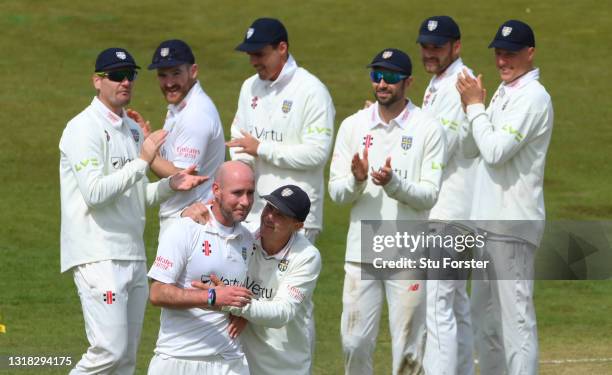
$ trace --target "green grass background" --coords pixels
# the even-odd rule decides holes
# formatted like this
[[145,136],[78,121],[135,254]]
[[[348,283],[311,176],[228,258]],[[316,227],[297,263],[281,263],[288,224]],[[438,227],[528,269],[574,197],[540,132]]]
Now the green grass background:
[[[289,30],[290,50],[300,64],[319,77],[329,88],[337,110],[336,124],[361,107],[372,94],[365,64],[384,47],[398,47],[408,52],[413,59],[415,82],[408,95],[419,105],[429,77],[422,71],[415,39],[420,22],[429,15],[451,14],[461,25],[464,61],[482,75],[491,94],[499,83],[491,51],[486,48],[500,23],[513,17],[527,21],[535,29],[537,44],[536,64],[542,68],[541,80],[552,96],[555,108],[554,131],[547,161],[545,196],[549,219],[610,219],[612,215],[610,148],[612,141],[610,96],[610,48],[612,41],[609,1],[484,1],[459,2],[314,0],[308,1],[151,1],[97,2],[0,0],[0,129],[0,320],[8,331],[0,336],[0,354],[79,354],[87,347],[78,297],[70,274],[59,274],[59,224],[58,140],[67,121],[88,105],[94,94],[90,78],[97,53],[108,46],[126,47],[145,68],[158,42],[171,38],[182,38],[192,45],[200,70],[200,80],[219,110],[228,135],[242,81],[253,73],[245,55],[233,51],[253,19],[263,16],[279,17]],[[612,283],[600,281],[537,281],[535,298],[538,316],[541,360],[612,357]],[[326,202],[324,231],[318,242],[324,266],[315,296],[317,328],[316,374],[339,374],[344,370],[339,333],[344,247],[349,209]],[[157,128],[161,127],[165,106],[153,73],[143,69],[138,79],[132,104]],[[136,373],[145,373],[157,336],[159,309],[148,306]],[[541,365],[541,374],[612,374],[612,363]],[[385,314],[375,355],[375,373],[390,373],[390,346]],[[155,209],[150,209],[145,237],[149,260],[154,256],[158,228]],[[17,373],[67,373],[65,369],[21,370]]]

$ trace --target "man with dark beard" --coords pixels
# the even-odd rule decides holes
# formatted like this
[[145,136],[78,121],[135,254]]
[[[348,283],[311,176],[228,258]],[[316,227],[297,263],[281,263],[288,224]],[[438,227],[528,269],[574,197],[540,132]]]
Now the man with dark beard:
[[374,350],[384,295],[388,301],[392,343],[393,374],[402,373],[418,374],[422,372],[425,326],[425,286],[423,280],[363,280],[361,270],[368,265],[361,257],[361,220],[427,220],[428,211],[436,202],[440,186],[445,150],[443,131],[433,118],[423,112],[405,96],[412,82],[412,66],[409,56],[397,49],[387,48],[375,56],[369,67],[376,103],[345,119],[338,132],[330,170],[329,190],[332,200],[341,204],[352,203],[351,220],[347,238],[347,244],[341,327],[343,349],[345,354],[345,370],[347,374],[373,374],[372,354]]

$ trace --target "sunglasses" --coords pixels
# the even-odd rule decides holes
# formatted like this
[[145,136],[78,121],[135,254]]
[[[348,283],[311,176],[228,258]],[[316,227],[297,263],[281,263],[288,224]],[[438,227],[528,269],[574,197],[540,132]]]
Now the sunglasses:
[[97,72],[96,75],[103,78],[107,78],[111,81],[116,82],[123,82],[126,78],[130,82],[136,79],[137,74],[137,70],[116,70],[118,71],[102,72]]
[[380,83],[382,79],[389,84],[395,84],[404,79],[408,78],[408,76],[397,72],[385,71],[371,71],[370,74],[371,81],[375,83]]

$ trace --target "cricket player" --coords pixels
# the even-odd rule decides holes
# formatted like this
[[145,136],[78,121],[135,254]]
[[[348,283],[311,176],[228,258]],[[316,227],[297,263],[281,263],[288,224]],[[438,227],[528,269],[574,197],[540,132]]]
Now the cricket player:
[[376,103],[350,116],[342,122],[336,141],[330,169],[329,192],[334,203],[352,204],[350,225],[348,230],[341,328],[343,350],[345,354],[345,369],[347,374],[372,374],[373,368],[372,360],[384,296],[387,296],[392,341],[393,373],[421,374],[424,348],[425,322],[425,285],[423,280],[361,280],[361,220],[427,220],[429,208],[435,204],[440,188],[442,165],[445,159],[445,144],[443,132],[436,120],[405,98],[412,81],[412,64],[407,54],[394,48],[387,48],[376,55],[369,66]]
[[[466,68],[460,56],[461,48],[461,34],[458,24],[449,16],[431,16],[422,22],[417,40],[420,45],[422,61],[426,72],[433,75],[424,95],[422,109],[436,118],[444,131],[447,149],[442,178],[442,183],[437,202],[428,214],[430,219],[448,222],[469,219],[473,195],[473,183],[475,168],[474,158],[465,158],[459,148],[459,133],[465,125],[466,118],[456,86],[457,77]],[[424,364],[425,374],[442,375],[465,375],[474,373],[472,353],[473,342],[470,312],[470,302],[466,288],[468,274],[453,273],[451,269],[445,271],[443,277],[430,272],[427,284],[427,338]],[[450,257],[457,256],[454,249],[443,249],[441,255]]]
[[87,336],[90,346],[70,374],[133,374],[148,291],[143,233],[145,222],[145,204],[150,205],[168,198],[176,191],[188,190],[202,183],[205,178],[193,175],[194,165],[155,183],[148,183],[146,173],[166,135],[164,130],[155,131],[145,139],[138,125],[127,116],[124,108],[130,101],[138,67],[130,54],[123,48],[108,48],[98,55],[92,80],[96,95],[88,107],[67,123],[60,141],[61,231],[61,272],[72,271],[81,302]]
[[[251,303],[242,308],[230,307],[229,311],[236,316],[245,318],[250,321],[241,337],[252,375],[264,375],[278,373],[300,375],[310,374],[313,356],[315,327],[312,297],[321,268],[320,252],[299,231],[303,226],[310,209],[310,199],[304,191],[295,185],[284,185],[262,198],[267,202],[261,215],[260,227],[256,234],[256,248],[249,265],[246,286],[253,294],[254,298]],[[236,337],[240,329],[235,329],[232,333]]]
[[[304,224],[305,235],[313,244],[322,227],[324,194],[323,169],[331,151],[335,110],[328,90],[316,77],[298,65],[290,53],[287,31],[279,19],[261,18],[254,21],[247,31],[243,41],[235,50],[247,52],[251,64],[258,72],[243,83],[240,93],[237,111],[231,127],[231,141],[227,143],[232,159],[249,163],[255,169],[257,193],[261,196],[268,194],[277,187],[286,184],[294,184],[305,190],[312,201],[311,211]],[[257,223],[264,206],[262,202],[256,201],[248,221]]]
[[[214,202],[208,206],[210,221],[202,225],[187,218],[180,219],[161,236],[156,258],[148,275],[152,280],[150,298],[152,304],[162,307],[159,334],[154,355],[149,366],[148,374],[185,374],[236,375],[249,374],[248,366],[240,342],[231,338],[228,331],[229,318],[227,313],[205,309],[211,307],[232,305],[242,307],[251,299],[251,294],[244,286],[248,262],[254,245],[254,240],[251,234],[240,222],[246,218],[253,203],[254,177],[251,168],[238,161],[225,162],[218,170],[213,185]],[[190,285],[194,279],[208,284],[214,275],[228,286],[223,288],[209,288],[203,291]]]
[[480,74],[476,79],[466,74],[458,79],[457,88],[464,103],[469,124],[465,150],[479,156],[475,182],[475,195],[480,198],[473,201],[472,217],[487,234],[486,246],[479,255],[492,260],[493,267],[473,274],[472,299],[472,315],[481,374],[533,375],[538,371],[538,347],[535,312],[533,302],[534,257],[543,233],[545,214],[543,191],[545,161],[553,126],[553,110],[551,98],[539,81],[539,69],[534,67],[535,37],[531,27],[522,21],[508,20],[501,25],[489,47],[495,49],[495,61],[502,81],[492,98],[486,111],[484,106],[485,92]]
[[[168,110],[163,128],[168,134],[165,142],[160,148],[161,158],[156,158],[150,168],[160,178],[166,177],[192,165],[196,165],[197,174],[203,176],[213,176],[225,157],[225,142],[222,124],[216,106],[204,91],[198,79],[199,66],[195,62],[195,58],[189,45],[181,40],[173,39],[164,41],[158,46],[153,55],[149,70],[156,70],[160,89],[168,105]],[[159,238],[172,223],[180,218],[180,212],[195,201],[208,202],[212,197],[212,178],[189,192],[178,193],[161,204],[159,213],[160,221]],[[130,115],[137,119],[143,127],[142,117],[134,111],[130,111]],[[145,122],[144,127],[148,126]]]

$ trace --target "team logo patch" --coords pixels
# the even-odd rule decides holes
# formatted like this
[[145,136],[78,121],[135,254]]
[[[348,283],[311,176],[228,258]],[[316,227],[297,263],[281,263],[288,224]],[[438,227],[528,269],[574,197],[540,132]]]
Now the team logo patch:
[[137,144],[138,143],[140,139],[140,135],[138,131],[135,129],[130,129],[131,132],[134,140]]
[[501,32],[502,36],[506,37],[510,35],[512,31],[512,27],[508,26],[504,26]]
[[110,305],[111,304],[116,301],[116,293],[115,293],[111,291],[106,291],[103,295],[103,301]]
[[421,284],[415,283],[413,284],[412,284],[408,287],[408,291],[418,291],[420,285]]
[[427,26],[428,30],[431,31],[437,30],[436,29],[438,25],[438,21],[436,20],[429,20]]
[[242,251],[241,254],[244,261],[246,261],[247,257],[247,249],[246,247],[242,247]]
[[251,38],[255,31],[255,29],[253,28],[249,28],[246,33],[246,39],[247,39]]
[[169,54],[169,48],[167,47],[165,47],[160,49],[160,56],[163,57],[167,57]]
[[202,245],[202,252],[203,252],[205,256],[210,256],[211,252],[212,254],[212,249],[208,240],[205,240],[203,244]]
[[117,51],[116,53],[116,57],[122,60],[125,60],[126,58],[127,57],[125,52],[121,51]]
[[289,261],[286,259],[284,258],[279,262],[278,267],[279,271],[284,272],[287,270],[288,265]]
[[289,188],[285,188],[281,193],[281,196],[286,197],[287,197],[291,196],[294,192]]
[[384,51],[382,55],[382,56],[383,59],[387,59],[391,57],[392,57],[393,53],[393,51]]
[[373,144],[373,137],[369,134],[363,137],[363,146],[367,149],[369,149]]
[[292,101],[288,100],[284,100],[282,106],[282,110],[284,113],[288,113],[291,109],[292,105]]
[[413,139],[411,136],[402,136],[401,143],[401,148],[405,151],[409,150],[411,148]]
[[256,96],[255,95],[252,99],[252,100],[251,106],[254,110],[257,106],[258,97]]

